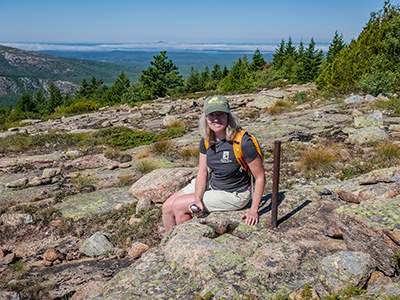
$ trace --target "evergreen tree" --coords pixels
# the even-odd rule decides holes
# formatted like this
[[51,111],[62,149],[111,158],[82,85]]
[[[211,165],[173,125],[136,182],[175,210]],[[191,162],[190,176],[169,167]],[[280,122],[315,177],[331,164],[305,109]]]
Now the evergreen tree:
[[37,111],[31,96],[26,90],[22,95],[20,99],[17,103],[16,108],[16,112],[19,114],[27,112],[34,112]]
[[385,1],[383,9],[377,12],[373,12],[367,24],[356,40],[353,40],[337,54],[334,59],[327,64],[318,78],[316,82],[318,88],[331,88],[349,91],[361,89],[366,92],[376,95],[380,93],[383,86],[386,93],[395,92],[400,91],[400,57],[398,54],[400,50],[400,5],[396,5],[392,6],[389,1]]
[[299,62],[298,67],[296,74],[297,76],[297,80],[301,83],[313,82],[318,76],[320,72],[320,66],[323,59],[323,55],[322,50],[316,50],[315,48],[316,44],[313,38],[311,38],[311,42],[305,52],[304,51],[304,50],[299,48],[299,50],[304,52],[301,56],[302,58],[300,59],[300,53],[298,53],[299,58]]
[[283,78],[288,79],[293,81],[294,77],[295,78],[297,54],[296,48],[293,44],[291,37],[290,36],[288,42],[286,45],[284,51],[282,66],[281,66],[280,70]]
[[237,91],[251,89],[253,86],[251,77],[249,72],[248,67],[247,57],[245,55],[242,60],[239,58],[226,77],[222,80],[221,89],[223,91]]
[[305,75],[306,56],[306,50],[302,41],[301,40],[297,51],[297,58],[296,77],[296,82],[300,82],[303,83],[306,79],[305,80],[306,74]]
[[34,101],[34,105],[36,108],[38,113],[42,114],[41,115],[45,113],[46,107],[46,99],[44,94],[42,90],[37,90],[35,93],[33,103]]
[[330,43],[329,49],[327,53],[326,59],[328,63],[331,63],[340,51],[345,48],[346,45],[345,44],[343,40],[343,34],[339,35],[338,31],[336,29],[334,37],[331,44]]
[[290,58],[292,58],[296,59],[297,51],[296,53],[296,48],[293,44],[291,37],[289,37],[288,43],[286,45],[284,51],[284,59],[286,60]]
[[108,89],[106,94],[105,97],[106,103],[109,105],[113,105],[125,102],[129,99],[128,95],[130,92],[130,82],[126,75],[122,71],[112,86]]
[[200,76],[202,86],[204,91],[205,87],[210,79],[210,72],[208,66],[206,66],[204,71],[201,74],[201,78]]
[[224,66],[224,68],[222,72],[222,76],[221,79],[226,78],[224,77],[228,76],[229,72],[228,68],[226,67],[228,66]]
[[282,38],[282,40],[279,47],[275,52],[274,56],[273,57],[273,64],[276,70],[279,70],[283,65],[285,55],[285,51],[286,45],[285,47],[285,42]]
[[49,91],[50,98],[48,103],[47,106],[48,113],[51,114],[55,111],[55,109],[63,104],[63,101],[61,92],[59,88],[52,82],[50,82],[49,89],[48,93]]
[[219,64],[216,64],[215,63],[214,68],[211,73],[211,79],[215,81],[218,81],[222,79],[222,73],[221,68]]
[[87,98],[89,94],[89,85],[86,80],[87,79],[83,79],[79,90],[77,93],[77,96],[80,98]]
[[257,49],[253,55],[252,60],[252,61],[249,66],[250,73],[251,72],[262,71],[266,63],[259,49]]
[[140,76],[139,81],[142,85],[141,96],[146,99],[154,99],[158,97],[164,97],[171,93],[175,88],[183,85],[183,80],[179,73],[178,68],[170,59],[169,61],[166,55],[167,51],[161,51],[159,55],[153,56],[154,61],[150,62],[151,66],[147,69],[142,71],[142,75]]
[[200,77],[198,70],[194,69],[193,65],[190,70],[189,76],[188,76],[186,84],[186,90],[191,93],[194,92],[201,91],[202,87]]

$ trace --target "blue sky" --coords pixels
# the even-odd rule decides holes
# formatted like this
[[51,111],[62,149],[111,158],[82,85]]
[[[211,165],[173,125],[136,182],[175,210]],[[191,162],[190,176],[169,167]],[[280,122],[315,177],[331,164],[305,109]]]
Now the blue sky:
[[[47,0],[0,0],[0,44],[16,45],[20,43],[32,44],[65,43],[151,43],[159,41],[178,44],[203,43],[272,43],[276,46],[282,39],[287,40],[289,36],[296,42],[302,40],[307,45],[312,38],[318,43],[331,43],[335,30],[342,33],[346,42],[357,37],[369,19],[370,13],[383,8],[384,0],[312,0],[308,1],[292,0],[203,0],[199,1],[181,0]],[[399,4],[400,0],[391,0],[391,4]]]

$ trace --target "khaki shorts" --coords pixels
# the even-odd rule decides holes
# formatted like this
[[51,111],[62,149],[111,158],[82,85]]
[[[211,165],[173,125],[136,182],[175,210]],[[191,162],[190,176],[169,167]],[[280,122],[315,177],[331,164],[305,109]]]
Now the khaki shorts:
[[[249,201],[251,197],[251,191],[249,190],[242,192],[229,192],[218,190],[207,189],[204,194],[202,201],[204,206],[209,212],[214,211],[228,211],[237,210],[241,209],[246,206]],[[195,179],[193,179],[190,184],[183,188],[182,191],[186,194],[195,193]]]

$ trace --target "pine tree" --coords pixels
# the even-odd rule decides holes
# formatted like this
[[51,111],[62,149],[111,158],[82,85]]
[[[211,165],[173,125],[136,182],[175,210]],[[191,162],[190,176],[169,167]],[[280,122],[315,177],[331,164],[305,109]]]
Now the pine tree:
[[189,93],[201,91],[201,82],[199,72],[192,66],[190,70],[190,72],[186,82],[186,88],[187,92],[191,92]]
[[22,95],[20,99],[17,103],[16,108],[16,112],[20,114],[22,113],[29,112],[34,112],[37,111],[31,96],[26,90]]
[[251,72],[262,71],[266,63],[259,49],[257,49],[253,55],[252,60],[252,61],[249,66],[250,73]]
[[282,65],[280,69],[283,78],[288,79],[293,81],[295,77],[296,67],[297,53],[296,48],[293,44],[291,37],[290,36],[288,42],[286,45],[284,51]]
[[105,94],[106,103],[109,105],[120,104],[118,103],[126,102],[127,98],[127,94],[129,94],[130,90],[130,82],[126,75],[122,72],[120,74],[112,86],[107,91],[106,96]]
[[87,98],[89,93],[89,85],[85,79],[83,79],[79,90],[77,93],[77,96],[80,98]]
[[296,76],[295,81],[298,82],[302,83],[306,82],[305,76],[306,77],[305,71],[306,59],[306,50],[302,41],[301,40],[297,51],[297,57]]
[[320,66],[322,62],[323,58],[323,54],[322,50],[316,50],[315,47],[316,46],[315,42],[313,38],[311,38],[311,41],[307,49],[306,48],[305,56],[303,72],[303,76],[301,82],[304,83],[311,82],[315,80],[318,76],[320,72]]
[[282,40],[279,47],[275,52],[274,56],[273,57],[273,64],[276,70],[279,70],[283,65],[285,53],[285,47],[286,49],[285,42],[282,38]]
[[329,49],[327,53],[326,59],[328,63],[331,63],[340,51],[345,48],[346,45],[345,44],[343,40],[343,34],[339,35],[338,31],[336,29],[334,37],[331,44],[330,43]]
[[296,58],[297,52],[296,53],[296,48],[293,44],[291,37],[289,37],[288,43],[286,45],[284,51],[284,58],[285,60],[291,58]]
[[216,64],[215,63],[214,68],[211,73],[211,79],[215,81],[218,81],[222,79],[222,73],[221,68],[219,64]]
[[221,89],[223,91],[237,91],[251,89],[253,86],[250,74],[248,70],[248,63],[247,58],[245,55],[242,59],[238,58],[238,60],[229,72],[227,76],[222,80]]
[[150,62],[151,66],[147,69],[142,71],[142,75],[140,76],[139,81],[142,85],[141,96],[146,99],[155,99],[158,97],[164,97],[170,94],[175,88],[183,85],[183,78],[179,74],[178,67],[171,62],[166,55],[167,51],[161,51],[159,55],[153,56],[154,61]]
[[62,105],[63,101],[61,92],[59,88],[52,82],[51,82],[49,86],[49,90],[50,98],[48,103],[47,106],[48,113],[51,114],[55,111],[56,108]]
[[206,66],[204,70],[201,74],[200,78],[203,91],[205,88],[205,87],[210,79],[210,72],[208,66]]
[[37,90],[35,93],[33,101],[38,113],[43,114],[45,113],[46,105],[46,99],[44,94],[42,90]]
[[383,86],[386,93],[400,92],[400,57],[398,54],[400,51],[400,5],[391,5],[389,1],[385,1],[383,9],[377,12],[372,12],[368,22],[356,40],[353,40],[340,51],[330,63],[327,63],[321,74],[316,81],[318,88],[336,89],[349,91],[362,89],[364,92],[376,95],[383,91]]

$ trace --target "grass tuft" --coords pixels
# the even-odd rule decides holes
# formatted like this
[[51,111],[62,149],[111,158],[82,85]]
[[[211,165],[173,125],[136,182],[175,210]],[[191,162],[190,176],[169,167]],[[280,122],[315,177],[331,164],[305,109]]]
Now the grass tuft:
[[376,151],[377,156],[382,160],[383,160],[391,164],[396,164],[399,162],[400,156],[400,146],[395,143],[392,141],[386,141],[377,146]]
[[129,162],[132,160],[132,156],[128,154],[122,152],[116,149],[111,148],[107,148],[104,152],[104,156],[108,159],[120,162],[121,163]]
[[199,156],[199,150],[198,146],[192,146],[190,147],[185,147],[180,150],[180,154],[182,158],[187,159],[194,158],[198,158]]
[[335,170],[335,163],[339,161],[338,156],[331,148],[325,147],[319,147],[315,148],[310,148],[305,151],[299,161],[300,167],[303,172],[310,175],[315,175],[319,174],[330,173]]
[[151,146],[150,147],[152,152],[158,155],[169,154],[173,149],[174,145],[172,141],[170,140],[161,140],[151,144]]
[[143,159],[136,164],[136,168],[141,174],[145,174],[149,173],[154,170],[160,168],[160,166],[158,162],[154,160],[148,159]]
[[291,103],[287,102],[289,101],[281,100],[277,100],[274,104],[274,105],[270,107],[267,111],[267,112],[269,115],[273,115],[278,114],[282,112],[287,108],[291,106]]

